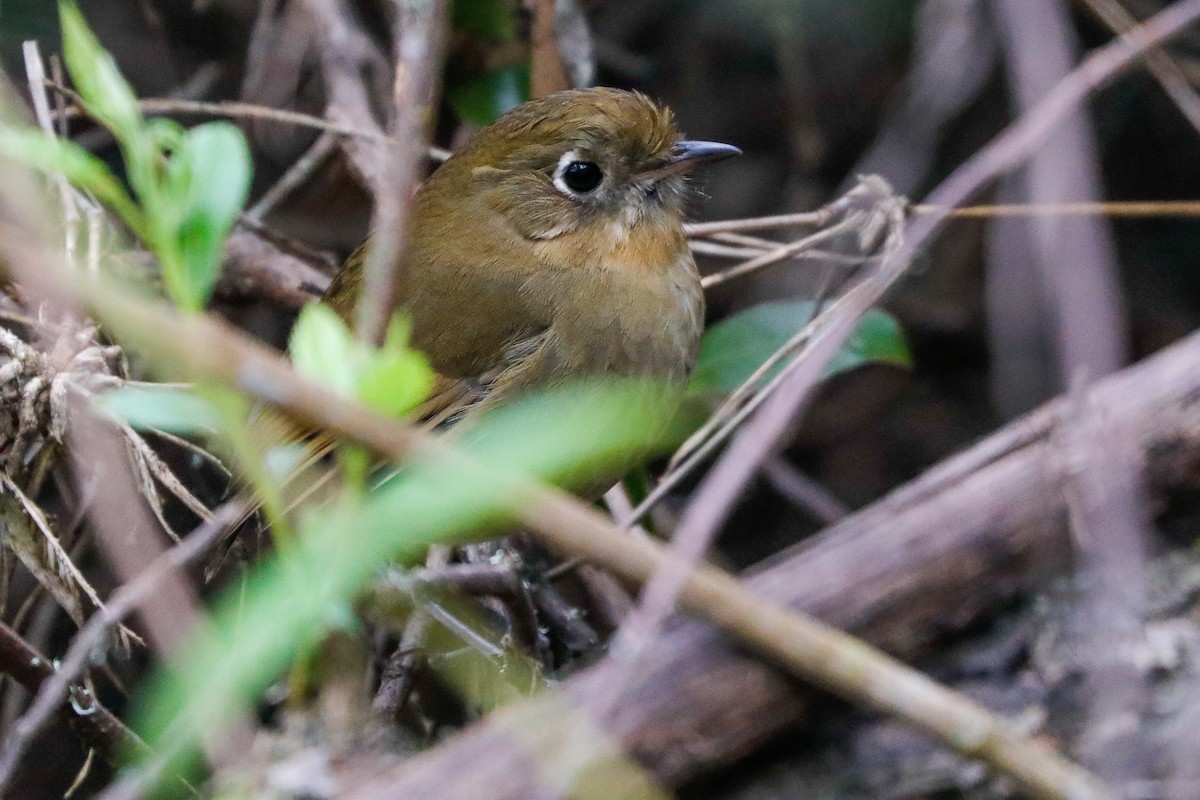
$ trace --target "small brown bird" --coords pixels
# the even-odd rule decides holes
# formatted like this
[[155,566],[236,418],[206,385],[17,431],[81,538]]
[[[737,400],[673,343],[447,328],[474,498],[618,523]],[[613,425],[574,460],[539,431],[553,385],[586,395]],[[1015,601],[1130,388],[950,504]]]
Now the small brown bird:
[[[486,397],[490,401],[574,377],[611,374],[683,382],[695,362],[703,321],[704,301],[698,273],[682,232],[687,173],[697,166],[741,153],[735,146],[682,139],[669,112],[640,93],[602,88],[562,91],[517,107],[480,132],[431,176],[416,195],[396,298],[411,316],[413,344],[427,354],[440,379],[425,413],[454,413]],[[349,321],[361,283],[366,244],[347,261],[323,299]]]

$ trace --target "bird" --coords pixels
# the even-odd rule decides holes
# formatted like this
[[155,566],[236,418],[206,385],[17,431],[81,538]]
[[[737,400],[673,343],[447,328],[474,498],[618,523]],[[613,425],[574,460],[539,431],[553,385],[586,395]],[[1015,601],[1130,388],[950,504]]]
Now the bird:
[[[575,378],[609,376],[644,378],[682,385],[695,365],[704,321],[704,299],[699,274],[683,233],[689,174],[696,167],[742,153],[730,144],[684,139],[670,110],[640,92],[606,88],[563,90],[519,105],[479,131],[424,182],[413,199],[407,243],[399,265],[395,299],[409,317],[411,345],[425,354],[438,377],[432,395],[417,415],[444,420]],[[344,264],[321,299],[349,323],[360,292],[369,239]]]

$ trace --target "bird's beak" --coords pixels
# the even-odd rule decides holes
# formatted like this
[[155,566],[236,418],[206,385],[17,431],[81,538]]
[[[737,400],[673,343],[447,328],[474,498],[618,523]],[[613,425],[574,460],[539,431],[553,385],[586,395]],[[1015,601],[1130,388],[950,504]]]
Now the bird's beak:
[[642,173],[639,177],[652,180],[659,180],[674,175],[684,174],[701,165],[718,161],[742,154],[741,148],[722,143],[706,141],[682,140],[674,145],[666,163]]

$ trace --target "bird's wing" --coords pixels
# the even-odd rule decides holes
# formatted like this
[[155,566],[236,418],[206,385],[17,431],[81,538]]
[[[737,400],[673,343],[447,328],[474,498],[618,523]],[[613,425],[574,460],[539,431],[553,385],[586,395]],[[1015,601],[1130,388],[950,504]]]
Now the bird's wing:
[[544,355],[550,336],[549,328],[526,330],[511,338],[502,350],[500,358],[493,367],[481,375],[468,378],[454,378],[438,374],[429,398],[417,409],[416,416],[427,428],[444,428],[457,423],[469,412],[510,390],[524,387],[526,378]]

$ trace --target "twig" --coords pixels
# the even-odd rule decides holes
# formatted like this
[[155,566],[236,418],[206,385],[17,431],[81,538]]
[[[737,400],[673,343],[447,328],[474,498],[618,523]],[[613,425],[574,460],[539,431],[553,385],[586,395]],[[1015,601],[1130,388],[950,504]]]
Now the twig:
[[[381,131],[346,123],[340,123],[309,114],[239,101],[199,101],[165,98],[145,98],[137,100],[139,107],[147,116],[184,115],[196,115],[261,120],[315,129],[342,136],[381,142],[388,142],[388,136]],[[54,116],[67,118],[90,115],[80,96],[70,88],[55,80],[47,80],[46,85],[56,92],[70,98],[72,104]],[[429,147],[428,154],[433,161],[445,161],[451,153],[443,148]]]
[[843,296],[826,312],[806,325],[779,348],[738,387],[696,432],[689,436],[672,457],[667,470],[656,485],[631,513],[627,525],[640,520],[668,494],[676,488],[740,427],[787,380],[789,375],[800,368],[801,357],[794,358],[760,390],[755,391],[759,383],[777,364],[803,350],[830,315],[838,312],[838,305],[846,301]]
[[950,209],[925,203],[911,206],[913,214],[945,214],[948,219],[990,219],[999,217],[1072,216],[1106,216],[1112,218],[1200,218],[1200,201],[1179,200],[1175,201],[1117,201],[1095,202],[994,204],[958,207]]
[[[70,698],[60,695],[58,702],[51,706],[47,715],[58,713],[88,746],[100,750],[110,762],[114,763],[131,749],[135,752],[148,753],[147,745],[96,699],[86,687],[76,687]],[[6,624],[0,621],[0,670],[8,674],[31,694],[36,694],[57,676],[53,663],[38,652]],[[31,742],[32,735],[22,733],[18,727],[14,727],[0,753],[0,796],[5,796],[20,764],[20,759]],[[198,794],[185,783],[193,796]]]
[[515,595],[520,589],[520,579],[514,570],[506,566],[480,563],[451,564],[435,569],[426,569],[416,570],[411,573],[411,578],[414,583],[435,591],[445,591],[477,596],[484,595],[505,597]]
[[572,82],[565,63],[560,52],[555,26],[556,0],[526,0],[525,7],[532,9],[533,19],[530,34],[531,56],[531,83],[530,92],[532,98],[541,98],[551,93],[571,88]]
[[222,273],[217,285],[217,292],[226,297],[250,297],[263,298],[285,308],[297,308],[319,297],[330,282],[329,277],[303,261],[280,250],[257,234],[236,232],[228,239],[222,263]]
[[561,594],[553,585],[540,581],[534,583],[530,588],[531,597],[540,617],[550,629],[557,633],[556,640],[561,641],[568,650],[577,653],[587,653],[594,649],[601,639],[596,631]]
[[702,287],[707,290],[738,277],[744,276],[798,255],[837,238],[856,228],[859,224],[858,219],[847,219],[837,224],[802,239],[780,246],[773,251],[759,256],[737,266],[704,277],[701,282]]
[[390,144],[375,115],[373,102],[379,99],[368,84],[369,77],[378,73],[386,62],[375,42],[355,22],[354,15],[344,0],[306,0],[305,4],[315,26],[321,74],[327,99],[325,113],[328,118],[359,129],[373,132],[373,136],[343,141],[343,148],[353,169],[376,198],[387,190],[386,171],[379,168],[385,164],[386,150]]
[[[1200,133],[1200,96],[1177,64],[1161,46],[1148,49],[1145,60],[1147,68],[1192,127]],[[1084,4],[1106,25],[1116,34],[1122,34],[1136,26],[1137,20],[1116,0],[1084,0]]]
[[283,200],[308,180],[316,169],[322,165],[336,149],[337,141],[331,132],[326,131],[303,153],[255,204],[245,212],[245,217],[254,222],[259,222]]
[[818,521],[827,525],[833,524],[844,518],[850,513],[848,508],[824,487],[801,472],[783,458],[777,455],[767,460],[762,466],[763,474],[775,489],[795,505],[805,510]]
[[460,563],[445,566],[435,570],[425,569],[413,571],[409,576],[417,591],[495,598],[501,603],[505,618],[509,621],[514,640],[526,645],[541,657],[545,637],[541,635],[531,597],[523,579],[512,565],[484,563]]
[[[429,615],[423,611],[419,604],[414,604],[400,641],[384,667],[379,686],[372,704],[374,711],[387,721],[394,721],[411,694],[416,674],[425,660],[423,647],[431,622]],[[449,564],[451,552],[448,547],[436,546],[430,548],[426,561],[426,569],[435,573]]]
[[[38,123],[47,136],[53,139],[56,135],[46,88],[47,81],[44,64],[36,41],[24,41],[23,52],[26,69],[28,84]],[[63,211],[63,216],[66,258],[72,267],[77,266],[76,248],[80,216],[75,201],[75,192],[62,173],[55,173],[54,178]]]
[[[238,218],[238,226],[269,245],[318,269],[322,275],[337,268],[340,262],[327,251],[314,248],[280,232],[260,221],[243,214]],[[230,238],[238,236],[236,232]]]
[[[208,521],[201,524],[178,545],[161,555],[142,572],[115,592],[107,604],[100,607],[77,633],[56,670],[43,660],[46,668],[36,685],[31,686],[18,675],[13,675],[35,694],[33,702],[12,727],[0,757],[0,797],[9,784],[21,759],[33,741],[45,728],[54,714],[66,703],[75,683],[92,662],[93,656],[103,644],[111,629],[148,600],[159,590],[162,582],[173,571],[188,565],[203,555],[242,514],[242,504],[236,501],[219,508]],[[0,639],[14,634],[5,627],[0,629]],[[116,747],[105,747],[110,758],[117,757]],[[122,743],[134,735],[126,731],[121,738]],[[105,712],[96,700],[96,707]]]
[[830,212],[826,210],[816,211],[702,223],[693,223],[685,225],[684,230],[686,236],[704,236],[722,232],[752,231],[801,226],[822,227],[830,221]]
[[413,196],[422,178],[422,154],[430,135],[439,87],[447,26],[448,0],[407,0],[397,5],[393,36],[395,67],[390,147],[384,153],[382,189],[376,192],[376,203],[371,226],[372,239],[363,268],[363,282],[356,306],[356,331],[360,338],[378,345],[382,342],[394,309],[397,289],[402,277],[402,257],[408,234],[409,212]]
[[[1058,386],[1064,386],[1079,369],[1093,378],[1112,372],[1127,361],[1126,315],[1119,282],[1115,243],[1106,219],[1099,217],[1056,219],[1038,217],[1016,235],[1031,236],[1032,267],[1042,284],[1047,328],[1054,332],[1053,340],[1058,364]],[[1073,67],[1077,44],[1067,7],[1059,0],[996,0],[995,9],[1016,107],[1031,112]],[[1047,134],[1031,158],[1020,187],[1026,198],[1039,203],[1090,202],[1102,195],[1095,136],[1084,108],[1077,108],[1064,115],[1062,123]],[[1000,282],[1005,276],[1003,271],[993,279]]]
[[[910,205],[907,210],[914,215],[943,215],[948,219],[990,219],[1000,217],[1028,217],[1105,216],[1113,218],[1180,218],[1189,219],[1200,218],[1200,201],[1189,200],[1117,201],[1093,202],[988,204],[952,207],[922,203]],[[828,214],[822,210],[789,215],[726,220],[706,223],[696,223],[685,226],[686,233],[690,238],[711,236],[715,239],[724,232],[755,230],[768,230],[802,225],[819,227],[829,223]],[[781,243],[769,242],[775,248]]]

